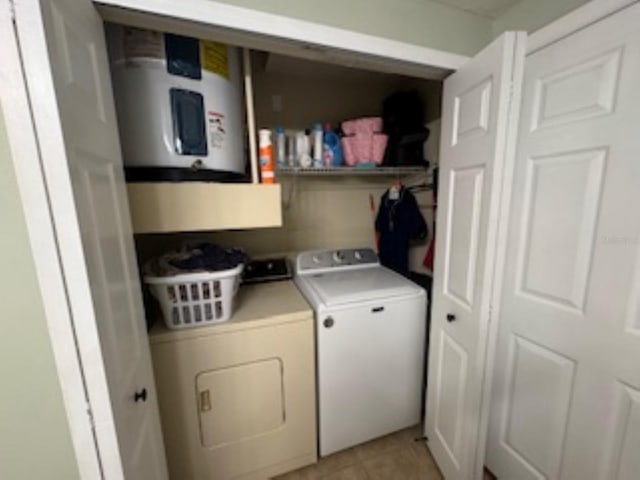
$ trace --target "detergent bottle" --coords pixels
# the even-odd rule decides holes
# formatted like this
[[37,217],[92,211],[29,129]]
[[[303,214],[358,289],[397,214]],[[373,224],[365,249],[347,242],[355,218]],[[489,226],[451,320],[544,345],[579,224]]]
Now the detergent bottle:
[[261,129],[259,132],[259,159],[262,183],[269,184],[275,184],[275,178],[272,143],[271,136],[271,131],[267,129]]
[[332,129],[330,123],[326,123],[324,127],[323,146],[323,158],[324,166],[328,168],[333,167],[338,167],[343,165],[343,159],[342,148],[340,138]]

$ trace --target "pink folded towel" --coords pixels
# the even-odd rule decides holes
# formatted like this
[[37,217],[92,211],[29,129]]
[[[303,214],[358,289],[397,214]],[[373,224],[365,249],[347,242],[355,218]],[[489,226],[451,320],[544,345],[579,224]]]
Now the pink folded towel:
[[383,126],[383,119],[380,117],[364,117],[362,118],[354,119],[342,122],[342,130],[346,135],[367,134],[372,134],[382,132]]
[[352,136],[344,137],[342,139],[343,150],[345,162],[348,166],[354,166],[358,163],[364,163],[373,162],[379,165],[383,160],[388,139],[388,135],[375,133],[377,134],[356,134]]

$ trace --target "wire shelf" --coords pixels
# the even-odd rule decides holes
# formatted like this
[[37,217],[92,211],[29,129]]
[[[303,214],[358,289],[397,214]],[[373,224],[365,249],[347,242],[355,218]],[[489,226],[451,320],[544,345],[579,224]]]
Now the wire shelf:
[[342,176],[388,176],[407,175],[422,174],[427,173],[427,169],[423,167],[378,167],[368,168],[348,167],[316,168],[288,167],[281,167],[276,170],[276,175],[287,176],[293,176],[297,175],[306,176],[328,176],[333,175]]

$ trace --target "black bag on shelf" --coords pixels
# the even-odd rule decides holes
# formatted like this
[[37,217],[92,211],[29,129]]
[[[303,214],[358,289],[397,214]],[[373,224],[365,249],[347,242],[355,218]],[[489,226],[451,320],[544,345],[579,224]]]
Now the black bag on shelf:
[[386,98],[383,103],[383,112],[384,132],[389,136],[383,164],[385,166],[428,166],[428,162],[424,159],[423,146],[428,137],[430,132],[424,125],[424,119],[425,105],[419,93],[414,91],[399,91]]

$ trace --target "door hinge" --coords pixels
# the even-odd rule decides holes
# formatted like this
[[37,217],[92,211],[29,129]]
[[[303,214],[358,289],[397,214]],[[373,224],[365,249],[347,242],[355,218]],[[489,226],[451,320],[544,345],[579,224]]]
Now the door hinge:
[[515,83],[513,79],[511,78],[509,81],[509,103],[510,105],[513,100],[515,91]]
[[86,406],[86,411],[89,418],[90,426],[91,424],[91,429],[95,431],[95,422],[93,414],[91,407],[89,403],[87,403]]

